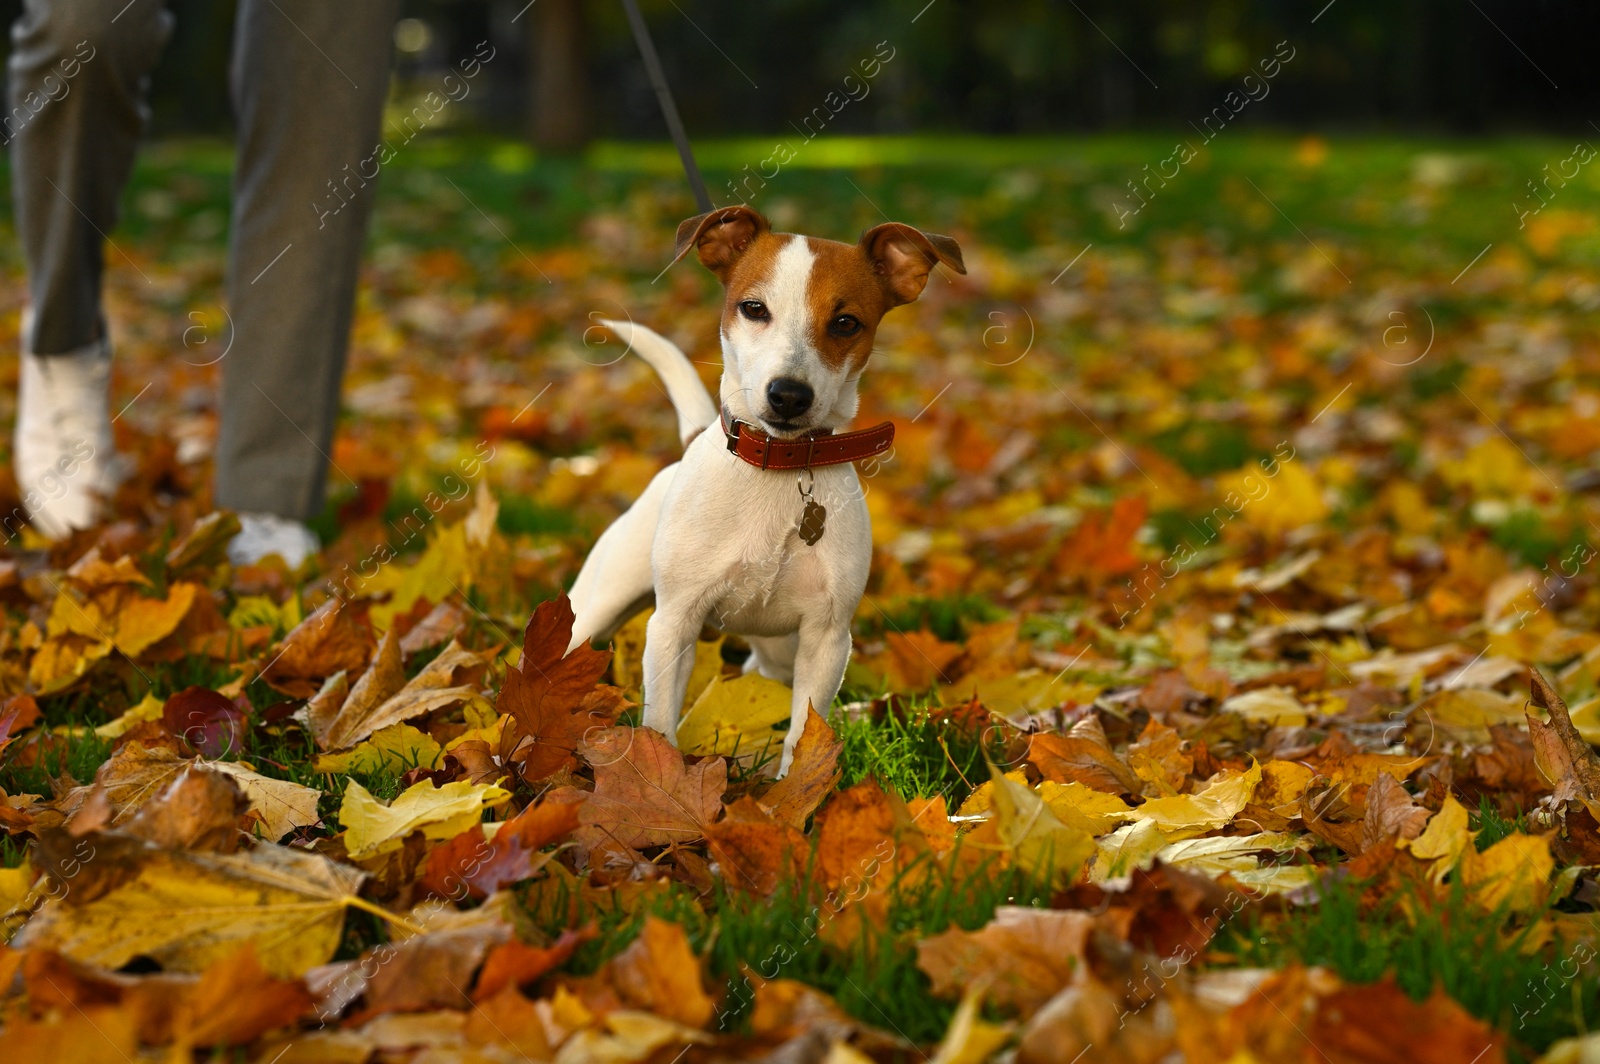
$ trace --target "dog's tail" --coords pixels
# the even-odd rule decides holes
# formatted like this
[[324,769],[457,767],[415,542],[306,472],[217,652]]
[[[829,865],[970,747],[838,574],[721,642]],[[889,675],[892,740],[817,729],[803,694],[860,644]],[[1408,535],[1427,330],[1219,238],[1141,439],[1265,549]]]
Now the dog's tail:
[[719,418],[718,408],[692,364],[681,349],[664,337],[649,328],[635,323],[602,319],[600,323],[613,331],[637,354],[656,370],[666,386],[669,398],[677,412],[680,438],[684,446]]

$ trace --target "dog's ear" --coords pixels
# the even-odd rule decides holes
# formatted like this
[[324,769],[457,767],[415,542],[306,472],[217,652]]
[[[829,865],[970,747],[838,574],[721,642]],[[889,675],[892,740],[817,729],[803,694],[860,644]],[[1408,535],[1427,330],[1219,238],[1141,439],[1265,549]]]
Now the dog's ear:
[[728,271],[756,237],[771,228],[767,218],[746,205],[733,205],[684,220],[677,228],[674,264],[692,248],[696,248],[700,262],[725,282]]
[[859,245],[883,283],[894,305],[902,305],[916,300],[924,289],[930,270],[938,263],[942,263],[962,274],[967,273],[957,241],[946,236],[922,232],[908,225],[890,222],[874,227],[862,235]]

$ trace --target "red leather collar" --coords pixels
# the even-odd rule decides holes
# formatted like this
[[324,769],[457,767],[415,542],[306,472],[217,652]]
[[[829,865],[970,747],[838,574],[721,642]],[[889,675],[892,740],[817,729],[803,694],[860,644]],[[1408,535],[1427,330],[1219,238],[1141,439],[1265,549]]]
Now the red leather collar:
[[790,470],[848,463],[876,456],[889,449],[894,437],[894,425],[889,421],[866,429],[836,435],[826,428],[794,439],[781,439],[773,437],[747,423],[732,419],[725,408],[721,412],[721,423],[729,451],[748,464],[763,469]]

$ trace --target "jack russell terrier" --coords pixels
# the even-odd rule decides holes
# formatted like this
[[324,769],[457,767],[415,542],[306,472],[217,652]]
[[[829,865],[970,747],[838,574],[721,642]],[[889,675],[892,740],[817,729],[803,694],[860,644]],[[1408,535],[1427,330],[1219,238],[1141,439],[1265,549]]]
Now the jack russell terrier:
[[570,648],[610,634],[654,600],[644,651],[643,723],[675,742],[699,634],[706,623],[746,638],[753,652],[743,668],[793,687],[792,713],[778,774],[786,775],[811,705],[825,715],[839,690],[852,647],[850,627],[867,582],[872,551],[868,511],[854,462],[885,453],[893,439],[892,423],[836,434],[858,412],[857,384],[871,352],[877,324],[886,310],[918,299],[936,263],[966,273],[956,241],[894,222],[872,227],[856,245],[775,231],[761,214],[741,204],[688,219],[677,228],[674,264],[692,248],[726,288],[720,331],[724,364],[718,410],[684,352],[657,333],[633,323],[605,322],[661,376],[677,414],[685,456],[656,475],[638,500],[602,534],[579,573],[570,595],[576,616]]

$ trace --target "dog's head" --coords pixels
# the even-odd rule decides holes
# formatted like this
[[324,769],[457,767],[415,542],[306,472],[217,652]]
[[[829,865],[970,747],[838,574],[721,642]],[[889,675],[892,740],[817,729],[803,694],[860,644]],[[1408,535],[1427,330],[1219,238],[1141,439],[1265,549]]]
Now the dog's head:
[[720,332],[725,363],[720,396],[732,416],[782,438],[843,425],[855,415],[858,401],[856,385],[871,352],[877,325],[888,309],[917,300],[937,262],[966,273],[956,241],[894,222],[867,230],[857,244],[773,232],[767,218],[743,205],[724,208],[686,220],[678,228],[675,261],[694,248],[701,262],[720,278],[726,292]]

